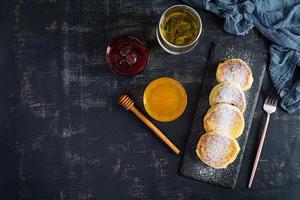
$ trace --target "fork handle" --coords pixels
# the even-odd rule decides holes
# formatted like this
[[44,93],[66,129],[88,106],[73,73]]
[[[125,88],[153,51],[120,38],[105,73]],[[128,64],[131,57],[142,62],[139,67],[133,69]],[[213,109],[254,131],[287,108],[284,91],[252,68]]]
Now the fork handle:
[[267,113],[267,116],[264,128],[263,129],[259,144],[256,155],[252,170],[250,178],[248,185],[248,188],[251,188],[254,177],[256,172],[257,166],[259,161],[263,146],[267,130],[269,122],[270,117],[270,113]]

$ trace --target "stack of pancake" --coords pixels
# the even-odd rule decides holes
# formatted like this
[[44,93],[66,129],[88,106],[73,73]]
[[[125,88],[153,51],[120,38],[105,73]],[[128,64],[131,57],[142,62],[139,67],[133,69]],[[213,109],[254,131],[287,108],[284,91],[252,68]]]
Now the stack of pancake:
[[196,154],[206,165],[218,169],[226,168],[231,163],[235,160],[240,150],[239,143],[235,140],[242,135],[244,127],[244,120],[243,113],[246,108],[246,103],[244,91],[248,90],[251,86],[253,82],[253,76],[250,68],[242,59],[228,59],[218,65],[216,73],[216,77],[218,84],[212,90],[209,96],[210,107],[203,120],[203,125],[206,133],[201,136],[196,147]]

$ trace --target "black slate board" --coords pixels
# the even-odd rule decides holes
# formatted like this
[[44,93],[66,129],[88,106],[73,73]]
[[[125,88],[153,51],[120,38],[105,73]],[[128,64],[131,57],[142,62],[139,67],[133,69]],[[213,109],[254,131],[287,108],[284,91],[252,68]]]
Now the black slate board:
[[[184,175],[201,181],[226,187],[234,188],[236,184],[240,169],[244,152],[256,105],[263,78],[263,76],[266,66],[266,57],[261,53],[253,51],[250,47],[238,47],[238,44],[230,44],[214,43],[212,46],[206,69],[205,75],[202,82],[200,95],[196,112],[195,113],[194,119],[189,138],[184,155],[181,167],[181,173]],[[214,169],[206,165],[196,156],[195,149],[197,143],[201,135],[205,132],[203,128],[203,118],[210,106],[208,98],[212,87],[217,84],[215,74],[217,68],[217,64],[229,58],[240,58],[247,62],[252,70],[254,81],[251,89],[245,92],[247,107],[244,113],[245,123],[245,128],[242,136],[237,139],[238,143],[240,144],[241,150],[236,160],[225,169]]]

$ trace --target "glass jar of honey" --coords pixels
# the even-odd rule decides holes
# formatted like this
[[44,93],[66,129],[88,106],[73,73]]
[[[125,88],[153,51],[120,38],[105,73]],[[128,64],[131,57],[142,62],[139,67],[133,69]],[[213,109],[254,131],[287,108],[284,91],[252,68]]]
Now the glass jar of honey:
[[157,121],[166,122],[172,121],[176,119],[183,114],[187,104],[187,95],[185,90],[183,86],[179,82],[174,79],[166,77],[162,77],[152,81],[145,89],[143,97],[143,101],[145,109],[149,115]]
[[159,43],[162,48],[169,53],[176,55],[185,53],[190,51],[197,45],[202,29],[202,24],[201,19],[198,13],[192,8],[188,6],[184,5],[174,5],[166,10],[162,15],[160,19],[159,24],[156,30],[156,36]]

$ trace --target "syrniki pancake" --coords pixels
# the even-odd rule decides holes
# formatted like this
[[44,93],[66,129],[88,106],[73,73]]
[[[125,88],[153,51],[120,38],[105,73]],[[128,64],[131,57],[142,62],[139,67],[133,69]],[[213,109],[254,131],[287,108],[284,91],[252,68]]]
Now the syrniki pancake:
[[209,100],[210,106],[212,106],[219,103],[225,103],[230,104],[237,107],[242,113],[245,111],[246,105],[246,101],[244,93],[241,88],[237,85],[231,82],[222,82],[215,86],[214,87],[211,92],[209,96]]
[[219,132],[214,131],[210,132],[209,132],[202,135],[199,140],[196,149],[196,153],[200,160],[204,162],[205,164],[209,166],[217,169],[221,169],[225,168],[231,163],[235,160],[240,150],[239,144],[238,144],[236,140],[229,137],[224,134],[220,134]]
[[229,136],[233,138],[237,138],[242,134],[244,127],[244,119],[242,114],[238,108],[229,104],[221,103],[222,104],[217,104],[211,107],[207,112],[203,120],[204,128],[206,132],[212,131],[215,130],[219,130],[222,132],[220,133],[225,133]]
[[252,73],[250,68],[243,60],[239,59],[229,59],[222,62],[224,63],[219,63],[216,73],[216,78],[218,82],[230,81],[233,82],[241,87],[243,91],[248,90],[251,86],[253,82],[253,78]]

